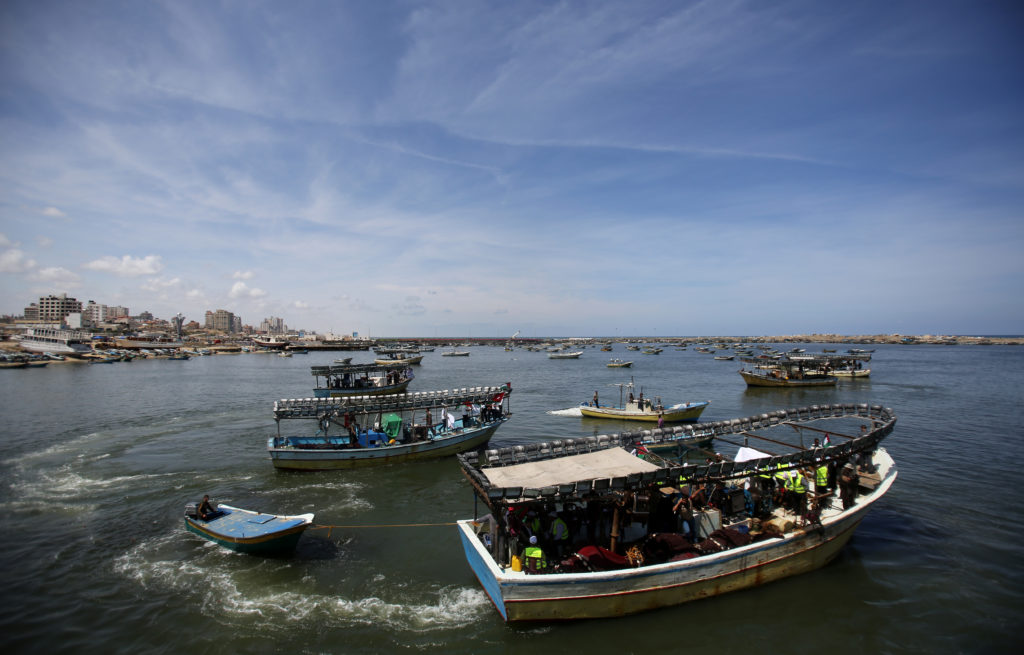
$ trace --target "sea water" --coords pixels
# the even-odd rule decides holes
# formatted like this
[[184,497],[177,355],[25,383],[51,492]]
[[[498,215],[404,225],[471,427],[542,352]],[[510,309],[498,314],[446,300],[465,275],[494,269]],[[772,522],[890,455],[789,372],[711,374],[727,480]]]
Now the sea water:
[[[1024,348],[1000,346],[892,346],[877,346],[870,378],[823,389],[747,389],[734,363],[691,350],[643,356],[628,371],[604,366],[616,354],[588,347],[579,359],[551,360],[543,353],[474,346],[467,358],[426,355],[410,391],[512,383],[511,417],[490,442],[495,447],[634,429],[633,424],[582,417],[577,407],[598,392],[605,402],[616,402],[620,384],[630,382],[666,404],[710,400],[701,421],[742,417],[778,409],[837,402],[880,404],[894,408],[899,422],[884,443],[901,471],[892,491],[872,510],[837,561],[818,571],[747,591],[615,620],[505,626],[465,562],[452,521],[488,511],[477,503],[454,458],[352,471],[301,473],[275,471],[265,451],[266,438],[274,433],[273,400],[312,396],[311,365],[331,364],[336,352],[284,358],[257,354],[195,358],[189,361],[145,360],[101,366],[64,365],[0,371],[3,453],[0,463],[0,622],[7,652],[143,653],[400,652],[495,653],[523,652],[662,652],[697,649],[718,652],[1006,652],[1022,642],[1024,606],[1020,502]],[[273,513],[316,512],[316,524],[336,527],[306,531],[293,557],[262,558],[233,553],[185,531],[181,512],[206,492],[216,501]],[[372,353],[354,353],[354,362],[370,361]]]

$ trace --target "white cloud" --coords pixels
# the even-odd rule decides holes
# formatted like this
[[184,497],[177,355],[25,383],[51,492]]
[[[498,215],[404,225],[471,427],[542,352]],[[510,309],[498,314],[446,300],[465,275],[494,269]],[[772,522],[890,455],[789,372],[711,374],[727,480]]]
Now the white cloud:
[[301,310],[309,308],[309,304],[301,300],[297,300],[292,303],[292,308]]
[[28,257],[20,250],[15,248],[0,253],[0,272],[11,273],[20,273],[28,271],[32,269],[36,266],[36,262]]
[[252,278],[254,274],[252,271],[237,271],[232,275],[233,279],[244,280],[248,280]]
[[39,270],[32,274],[31,279],[46,285],[43,290],[65,289],[78,288],[81,284],[81,279],[79,275],[69,270],[62,267],[47,267]]
[[5,234],[1,233],[0,234],[0,247],[6,247],[12,245],[12,244],[6,236]]
[[119,259],[114,256],[107,256],[85,264],[84,268],[95,271],[111,273],[119,276],[130,277],[145,275],[152,275],[160,272],[163,268],[161,257],[156,255],[151,255],[141,258],[126,255]]
[[60,210],[54,207],[44,207],[41,212],[45,216],[57,218],[61,218],[66,216],[66,214]]
[[160,277],[148,279],[140,288],[143,290],[156,293],[179,285],[181,281],[180,278],[165,279],[165,278]]
[[46,236],[38,236],[36,239],[38,244],[42,247],[47,248],[53,245],[53,240]]
[[258,288],[249,288],[245,283],[240,281],[235,283],[228,294],[230,298],[234,299],[241,298],[258,298],[266,296],[266,292]]

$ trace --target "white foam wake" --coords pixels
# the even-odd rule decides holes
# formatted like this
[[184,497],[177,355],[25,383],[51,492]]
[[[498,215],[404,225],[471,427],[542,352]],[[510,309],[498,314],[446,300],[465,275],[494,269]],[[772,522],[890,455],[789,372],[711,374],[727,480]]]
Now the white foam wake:
[[579,406],[560,410],[549,410],[547,414],[555,416],[579,417],[583,416]]

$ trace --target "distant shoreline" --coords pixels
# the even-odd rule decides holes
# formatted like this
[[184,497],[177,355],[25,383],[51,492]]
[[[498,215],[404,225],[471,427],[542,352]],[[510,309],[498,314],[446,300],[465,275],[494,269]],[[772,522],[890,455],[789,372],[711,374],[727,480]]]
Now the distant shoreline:
[[[776,343],[846,345],[1014,345],[1024,345],[1024,336],[904,335],[895,334],[878,335],[800,334],[796,335],[753,336],[642,336],[616,337],[604,336],[582,337],[539,337],[519,338],[511,340],[515,345],[534,344],[546,341],[556,342],[595,343],[614,342],[635,343],[716,343],[735,344],[758,343]],[[509,340],[504,338],[482,337],[447,338],[427,337],[380,337],[373,341],[379,344],[399,342],[428,344],[432,345],[457,343],[481,345],[505,345]],[[0,352],[15,353],[23,352],[18,341],[5,340],[0,343]],[[292,347],[316,349],[316,342],[294,341]],[[238,346],[228,347],[218,348],[238,352]]]

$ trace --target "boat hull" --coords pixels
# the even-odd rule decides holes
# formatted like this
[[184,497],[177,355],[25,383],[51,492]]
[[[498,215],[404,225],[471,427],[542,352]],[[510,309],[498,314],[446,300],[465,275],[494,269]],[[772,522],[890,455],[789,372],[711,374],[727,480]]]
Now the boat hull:
[[209,521],[204,521],[185,516],[185,529],[226,548],[241,553],[260,555],[269,555],[286,553],[294,550],[302,534],[312,523],[313,515],[309,514],[289,517],[281,517],[242,510],[222,505],[221,509],[227,510],[229,514]]
[[838,377],[855,378],[865,378],[870,376],[871,370],[869,369],[861,369],[857,370],[836,370],[831,372],[830,374]]
[[684,603],[757,586],[817,569],[832,561],[849,540],[872,504],[884,495],[897,476],[891,460],[881,448],[878,454],[890,462],[889,472],[875,491],[859,499],[856,506],[824,521],[822,527],[789,533],[783,538],[775,538],[711,555],[651,566],[593,573],[530,575],[499,567],[475,533],[471,520],[458,521],[458,529],[468,563],[496,608],[507,622],[544,621],[615,617]]
[[406,364],[410,365],[421,364],[424,357],[423,355],[412,355],[412,356],[393,358],[375,358],[374,363],[387,366],[387,365]]
[[809,387],[834,386],[837,382],[837,378],[833,376],[829,376],[820,378],[809,378],[802,379],[788,378],[778,378],[761,375],[742,370],[741,369],[740,374],[746,382],[748,386],[769,387]]
[[338,470],[359,468],[448,456],[476,448],[487,443],[506,418],[500,421],[456,434],[431,440],[373,448],[339,449],[268,448],[274,467],[279,469],[313,471],[320,470]]
[[[652,410],[640,410],[601,406],[581,405],[580,410],[583,415],[587,417],[655,422],[659,421],[659,412]],[[709,402],[699,402],[691,403],[687,406],[673,406],[662,410],[661,417],[666,422],[676,422],[697,421]]]

